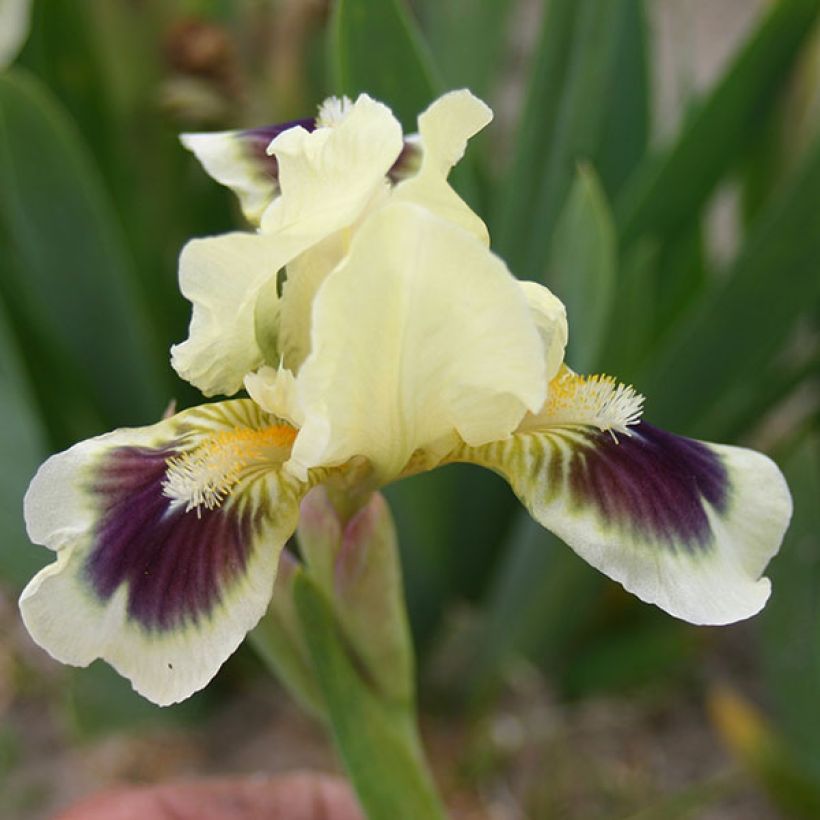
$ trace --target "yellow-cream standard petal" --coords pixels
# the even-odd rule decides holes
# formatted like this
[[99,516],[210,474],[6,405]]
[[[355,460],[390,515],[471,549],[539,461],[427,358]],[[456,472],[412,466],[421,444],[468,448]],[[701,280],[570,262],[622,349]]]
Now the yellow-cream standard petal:
[[489,246],[489,236],[485,224],[456,193],[447,181],[448,173],[462,157],[469,139],[489,124],[493,115],[490,108],[467,90],[457,90],[445,94],[432,103],[418,118],[419,141],[422,154],[420,167],[417,173],[397,185],[392,195],[393,202],[404,201],[416,203],[471,232],[485,244]]
[[[356,220],[346,228],[335,232],[297,257],[289,264],[283,286],[277,325],[277,349],[283,365],[294,372],[298,371],[310,351],[313,300],[327,275],[347,254],[352,238],[367,219],[381,208],[395,202],[412,202],[470,231],[485,244],[489,242],[485,225],[457,195],[446,181],[452,166],[463,156],[468,139],[487,124],[493,116],[490,109],[466,90],[445,94],[419,116],[419,133],[405,138],[404,147],[386,177],[393,185],[384,184],[370,198]],[[336,105],[325,104],[325,118],[346,124],[350,103],[337,101]],[[536,314],[544,308],[544,295],[539,293],[540,303],[534,307]],[[292,134],[282,140],[297,140],[297,134]],[[541,288],[548,298],[560,305],[545,289]],[[556,369],[563,355],[562,351],[554,364]]]
[[299,475],[312,466],[341,463],[355,455],[368,458],[381,481],[396,477],[417,449],[438,446],[455,435],[476,446],[505,436],[515,429],[526,412],[542,406],[546,385],[543,345],[522,289],[501,261],[470,233],[416,205],[391,204],[370,217],[355,234],[348,257],[326,278],[314,301],[311,352],[296,377],[296,390],[304,420],[288,467]]
[[511,438],[478,448],[462,447],[452,458],[482,464],[503,475],[536,520],[559,536],[583,558],[643,600],[657,605],[673,615],[696,624],[724,624],[747,618],[762,609],[771,587],[762,572],[779,547],[791,515],[791,497],[782,475],[770,458],[751,450],[701,442],[668,433],[640,420],[643,399],[634,390],[607,377],[581,377],[565,369],[551,382],[547,402],[540,412],[527,417]]
[[[172,363],[179,374],[207,395],[233,395],[241,386],[244,375],[265,363],[265,346],[270,334],[268,325],[279,322],[280,315],[261,316],[257,306],[260,294],[265,292],[263,310],[273,314],[278,302],[275,278],[279,270],[316,246],[317,250],[304,264],[293,263],[291,288],[295,293],[301,268],[309,268],[319,281],[330,268],[315,271],[318,262],[332,266],[336,260],[324,252],[325,242],[335,247],[333,235],[355,222],[369,203],[386,192],[388,172],[403,148],[401,127],[387,107],[363,95],[347,110],[341,111],[338,121],[309,130],[297,124],[282,131],[270,146],[278,162],[278,186],[281,190],[264,212],[260,233],[240,233],[191,241],[180,257],[180,284],[182,292],[194,305],[188,339],[172,349]],[[305,336],[285,322],[294,349],[299,350]],[[295,315],[307,322],[310,312],[290,310]],[[296,298],[297,307],[304,301]]]
[[262,231],[269,233],[287,232],[306,235],[312,245],[317,235],[326,236],[352,223],[373,197],[388,185],[387,175],[403,149],[403,136],[400,124],[386,106],[363,94],[348,109],[341,105],[338,116],[327,125],[311,132],[299,127],[286,130],[273,141],[268,150],[277,158],[279,183],[282,193],[271,204],[262,216]]
[[251,400],[239,400],[194,408],[149,427],[121,430],[80,443],[48,460],[34,477],[24,504],[30,539],[57,551],[57,560],[37,574],[22,593],[20,605],[25,624],[35,641],[59,661],[82,667],[101,657],[129,679],[140,694],[161,705],[177,702],[206,685],[263,614],[270,599],[280,551],[297,524],[299,500],[309,487],[281,470],[295,435],[293,428],[262,412]]
[[[488,107],[466,90],[446,93],[419,116],[419,134],[406,138],[401,154],[391,167],[388,178],[397,183],[392,189],[386,183],[372,195],[356,221],[345,230],[334,233],[321,243],[304,252],[289,265],[282,295],[282,307],[279,327],[280,349],[285,365],[295,371],[299,368],[310,350],[311,303],[324,279],[347,252],[352,237],[369,214],[393,202],[412,202],[468,230],[488,246],[489,240],[485,224],[455,192],[446,180],[450,170],[463,156],[468,140],[491,121],[492,113]],[[381,160],[380,169],[392,156],[392,151]],[[341,105],[338,115],[344,122],[344,111]]]
[[[231,395],[241,388],[244,376],[264,363],[265,355],[262,341],[257,334],[257,305],[262,291],[272,298],[265,300],[265,310],[273,314],[277,306],[276,279],[278,270],[302,249],[302,240],[285,234],[276,236],[236,232],[225,235],[192,240],[187,244],[180,255],[179,270],[180,290],[194,304],[188,338],[171,348],[171,363],[178,374],[208,396],[220,394]],[[271,315],[262,327],[276,319]]]

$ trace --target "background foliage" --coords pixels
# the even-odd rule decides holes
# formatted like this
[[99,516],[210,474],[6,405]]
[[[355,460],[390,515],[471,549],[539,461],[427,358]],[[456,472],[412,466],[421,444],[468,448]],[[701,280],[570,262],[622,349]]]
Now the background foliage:
[[[763,712],[742,713],[760,729],[752,743],[722,699],[715,698],[716,724],[784,811],[809,817],[820,799],[820,187],[817,0],[772,1],[710,88],[690,98],[678,129],[660,140],[648,14],[652,0],[512,0],[416,0],[337,0],[329,7],[321,2],[43,0],[34,3],[31,33],[20,58],[0,78],[0,579],[15,590],[50,557],[27,544],[20,513],[24,487],[44,455],[112,427],[152,423],[173,398],[181,408],[199,400],[167,367],[167,347],[185,336],[189,308],[175,286],[176,255],[187,237],[228,230],[242,220],[229,194],[208,180],[175,139],[177,132],[254,125],[307,115],[326,94],[368,92],[390,104],[410,131],[417,112],[444,89],[467,85],[501,111],[498,122],[472,145],[454,183],[488,223],[495,247],[518,276],[546,282],[567,304],[572,332],[568,362],[578,370],[612,372],[648,395],[646,417],[678,432],[761,447],[785,468],[795,495],[795,520],[781,555],[771,567],[775,595],[763,616],[736,630],[758,684],[751,693]],[[702,687],[698,669],[713,633],[680,624],[622,593],[519,511],[505,484],[482,472],[456,466],[400,484],[389,491],[400,530],[410,612],[425,671],[432,648],[450,632],[453,607],[470,612],[457,671],[427,695],[478,710],[496,695],[516,657],[542,666],[565,699],[652,686]],[[105,731],[144,720],[175,720],[208,703],[158,713],[138,701],[120,682],[97,668],[74,676],[67,697],[81,727]],[[541,19],[534,49],[521,51],[525,20]]]

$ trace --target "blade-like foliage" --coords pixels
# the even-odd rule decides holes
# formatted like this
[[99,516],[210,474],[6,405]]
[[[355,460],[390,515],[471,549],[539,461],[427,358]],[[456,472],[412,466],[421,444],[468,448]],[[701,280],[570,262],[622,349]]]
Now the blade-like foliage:
[[731,408],[721,407],[721,397],[735,384],[752,379],[782,347],[802,309],[811,307],[820,294],[820,143],[819,138],[784,191],[760,214],[743,249],[726,278],[698,306],[662,352],[657,352],[640,384],[651,398],[651,417],[672,428],[713,435],[716,428],[732,424],[725,414]]
[[673,148],[659,161],[649,162],[626,189],[616,208],[616,219],[622,243],[627,244],[642,234],[673,234],[697,216],[718,180],[734,162],[741,147],[770,109],[799,53],[800,47],[810,35],[820,7],[818,0],[781,0],[774,3],[760,27],[744,46],[718,84],[680,134]]
[[337,0],[330,29],[331,68],[336,92],[354,97],[361,92],[366,92],[389,105],[407,130],[414,131],[417,114],[427,106],[436,95],[439,85],[429,50],[402,0]]
[[29,482],[46,451],[46,437],[39,411],[28,381],[20,350],[7,323],[4,311],[0,307],[0,461],[3,465],[0,475],[0,533],[2,537],[2,549],[0,553],[0,578],[20,588],[47,559],[46,551],[31,546],[26,535],[22,515],[23,495]]
[[793,747],[813,773],[816,783],[820,786],[820,703],[816,695],[820,689],[820,562],[820,508],[817,503],[820,493],[820,438],[814,434],[790,457],[785,466],[795,502],[795,516],[781,553],[772,566],[773,596],[762,617],[761,642],[763,664],[780,720],[782,730]]
[[498,84],[500,79],[498,69],[504,56],[510,17],[515,5],[511,0],[451,0],[444,2],[433,1],[422,4],[422,15],[430,45],[443,79],[448,88],[466,87],[480,96],[490,94]]
[[549,149],[557,121],[559,108],[568,70],[579,4],[572,0],[554,0],[549,3],[530,75],[527,96],[516,130],[516,141],[511,164],[500,181],[497,206],[493,214],[492,234],[499,251],[511,264],[512,269],[521,277],[525,273],[519,268],[524,258],[522,246],[528,236],[531,213],[539,183],[545,155]]
[[569,325],[571,330],[566,361],[578,372],[589,372],[597,366],[601,346],[609,321],[616,279],[617,245],[611,214],[597,175],[591,167],[582,165],[578,169],[572,189],[556,225],[550,263],[548,268],[547,283],[566,306]]
[[520,128],[516,159],[501,204],[497,239],[500,250],[517,274],[525,278],[540,278],[545,268],[558,215],[571,186],[577,162],[593,157],[599,145],[606,106],[609,97],[617,48],[620,16],[625,13],[626,5],[623,1],[584,0],[573,4],[551,3],[539,49],[545,55],[536,63],[527,105]]
[[607,194],[612,199],[620,192],[644,157],[648,147],[651,125],[650,102],[650,61],[648,24],[643,0],[624,0],[622,13],[618,15],[616,23],[618,27],[614,65],[602,131],[603,137],[594,158],[594,164]]
[[[61,418],[62,402],[71,405],[70,392],[89,397],[109,423],[139,423],[158,417],[169,397],[161,375],[164,356],[152,343],[153,336],[146,312],[136,295],[135,272],[122,243],[121,234],[95,169],[69,120],[44,88],[31,77],[18,73],[0,76],[0,236],[3,270],[0,292],[15,320],[15,326],[27,335],[23,343],[36,345],[39,356],[32,377],[49,418]],[[72,437],[93,431],[75,429]],[[64,379],[66,366],[72,379]]]
[[553,667],[569,644],[591,622],[602,586],[602,578],[556,537],[520,511],[504,549],[505,561],[496,574],[489,594],[473,667],[467,686],[473,698],[484,699],[493,692],[509,662],[519,654],[536,657]]

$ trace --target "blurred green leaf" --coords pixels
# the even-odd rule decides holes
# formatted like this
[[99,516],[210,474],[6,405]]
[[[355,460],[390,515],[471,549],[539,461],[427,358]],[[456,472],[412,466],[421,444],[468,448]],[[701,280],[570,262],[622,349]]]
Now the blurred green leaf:
[[402,0],[336,0],[330,31],[331,66],[334,76],[335,92],[355,97],[359,92],[367,92],[390,106],[407,131],[415,130],[417,115],[437,96],[440,86],[429,49]]
[[[17,72],[0,76],[0,241],[3,249],[4,271],[0,292],[16,322],[40,347],[43,358],[31,374],[49,418],[60,417],[67,390],[90,396],[108,423],[143,423],[158,417],[171,395],[161,374],[166,355],[151,344],[152,335],[147,313],[134,285],[135,273],[96,170],[66,115],[43,87],[31,77]],[[90,430],[70,430],[73,435],[89,434]],[[68,363],[70,380],[61,369]]]
[[[89,0],[78,5],[70,0],[49,0],[48,4],[36,3],[32,38],[23,55],[25,65],[50,88],[75,123],[109,193],[108,203],[127,230],[122,237],[136,264],[138,293],[150,310],[152,329],[164,358],[168,345],[184,337],[190,313],[189,304],[180,297],[175,275],[176,258],[183,243],[192,236],[219,232],[234,224],[230,214],[231,194],[208,178],[193,157],[178,144],[177,131],[202,128],[202,122],[186,120],[180,112],[171,113],[163,100],[176,70],[168,63],[169,52],[160,46],[176,30],[177,51],[181,46],[178,34],[184,22],[213,16],[214,9],[192,7],[185,12],[171,4],[148,2],[139,5],[105,0]],[[188,402],[195,397],[187,386],[180,384],[179,397]],[[223,126],[258,125],[258,120],[248,123],[230,120]],[[257,100],[260,111],[266,107]]]
[[534,69],[526,107],[520,126],[514,164],[501,200],[498,230],[498,247],[516,273],[525,278],[541,278],[548,260],[555,223],[571,186],[577,162],[593,157],[598,147],[612,80],[620,20],[627,6],[625,0],[583,0],[574,4],[560,1],[550,5],[539,47],[540,56]]
[[589,165],[579,165],[572,189],[555,227],[555,233],[546,282],[566,305],[569,325],[571,329],[567,357],[573,368],[581,372],[588,372],[597,364],[603,336],[609,321],[615,284],[617,257],[617,244],[611,215],[606,198],[594,170]]
[[820,7],[820,0],[780,0],[772,4],[760,27],[742,48],[727,72],[683,130],[672,149],[660,159],[649,159],[624,192],[616,206],[616,219],[622,243],[626,245],[642,234],[667,234],[675,232],[698,215],[717,182],[734,163],[742,147],[777,100],[785,79],[800,53],[800,47],[810,35]]
[[145,730],[153,726],[178,722],[192,722],[201,718],[210,693],[198,693],[182,703],[167,707],[159,707],[136,693],[128,681],[103,662],[97,661],[88,668],[74,671],[69,677],[63,692],[65,710],[72,729],[81,740],[88,740],[114,732]]
[[[767,368],[761,370],[758,378],[737,383],[721,395],[720,417],[726,421],[721,427],[722,437],[739,441],[753,434],[755,430],[773,409],[784,402],[792,400],[797,392],[809,388],[812,380],[816,387],[820,387],[820,343],[813,343],[808,337],[805,343],[800,344],[800,356],[779,356],[770,361]],[[801,437],[803,431],[793,424],[792,429],[778,441],[778,447],[783,446],[789,437]],[[811,400],[808,392],[805,401],[808,407]]]
[[437,59],[437,64],[448,88],[466,87],[481,97],[491,92],[499,77],[498,66],[503,57],[508,31],[509,18],[515,4],[510,0],[449,0],[445,2],[431,0],[422,4],[422,13],[431,48]]
[[451,579],[450,594],[474,600],[482,598],[494,576],[511,522],[520,508],[520,504],[505,481],[490,471],[472,465],[457,464],[447,467],[458,489],[453,505],[447,513],[450,524],[447,560]]
[[[673,334],[690,310],[699,303],[710,283],[710,272],[707,267],[704,229],[700,221],[695,221],[680,231],[667,237],[659,246],[659,256],[655,270],[656,280],[654,284],[655,300],[652,319],[652,342],[657,345]],[[624,303],[627,294],[623,294],[617,309]]]
[[820,437],[815,434],[798,447],[783,468],[793,494],[795,509],[794,517],[780,553],[771,565],[772,597],[759,622],[763,667],[777,712],[779,728],[820,785],[820,632],[820,504]]
[[745,245],[724,281],[717,284],[661,351],[657,351],[639,386],[649,395],[648,411],[653,419],[674,429],[711,433],[732,426],[720,398],[734,385],[754,378],[782,346],[801,311],[811,307],[820,294],[820,278],[817,273],[820,262],[820,136],[787,187],[758,218]]
[[571,697],[582,697],[603,691],[622,690],[653,684],[678,676],[690,668],[697,648],[694,630],[668,617],[663,613],[658,618],[648,617],[631,622],[627,628],[616,630],[609,629],[601,632],[574,659],[563,677],[564,688]]
[[714,687],[709,694],[709,712],[716,729],[724,743],[749,773],[764,786],[771,800],[786,816],[802,820],[815,820],[820,814],[820,788],[807,771],[802,760],[785,744],[782,735],[753,704],[726,684]]
[[46,550],[31,546],[26,535],[23,519],[23,497],[28,484],[47,450],[46,438],[38,408],[28,382],[20,351],[6,321],[5,315],[0,304],[0,462],[4,465],[0,473],[0,530],[3,540],[0,556],[0,577],[19,589],[50,557]]
[[[95,164],[111,174],[121,174],[124,170],[112,150],[115,143],[109,84],[110,76],[100,61],[88,10],[91,3],[76,4],[68,0],[49,0],[49,3],[33,2],[32,29],[30,39],[19,61],[46,85],[70,114],[75,125],[86,143],[95,146]],[[126,65],[128,60],[122,60],[121,65]]]
[[611,311],[610,320],[600,364],[601,369],[627,381],[634,381],[640,365],[652,354],[651,340],[655,326],[654,320],[657,301],[657,276],[659,249],[658,242],[646,239],[633,245],[620,261],[617,285],[616,310]]
[[760,210],[801,159],[820,123],[820,71],[817,66],[820,55],[820,39],[816,35],[803,50],[773,113],[750,138],[740,158],[739,167],[742,186],[741,192],[742,214],[746,224],[752,222]]
[[522,267],[525,257],[523,245],[526,238],[544,159],[553,138],[569,66],[575,28],[580,4],[572,0],[552,0],[548,5],[529,80],[526,100],[516,128],[516,142],[511,166],[507,171],[501,184],[491,232],[497,247],[515,273],[525,279],[527,273]]
[[611,200],[618,194],[646,153],[650,130],[649,32],[643,0],[625,0],[622,13],[617,18],[616,52],[613,60],[614,68],[602,130],[604,136],[594,157],[594,165],[600,176],[603,187]]
[[422,648],[432,637],[450,592],[449,582],[451,574],[450,561],[455,545],[453,534],[454,521],[452,513],[461,490],[451,467],[399,481],[384,489],[396,521],[397,529],[401,536],[399,542],[408,612],[414,638]]
[[520,654],[528,655],[552,666],[572,641],[591,622],[594,608],[602,586],[602,577],[578,557],[563,542],[532,519],[521,510],[504,548],[505,560],[497,572],[485,606],[484,624],[480,632],[481,640],[467,685],[473,698],[483,699],[492,694],[510,661]]

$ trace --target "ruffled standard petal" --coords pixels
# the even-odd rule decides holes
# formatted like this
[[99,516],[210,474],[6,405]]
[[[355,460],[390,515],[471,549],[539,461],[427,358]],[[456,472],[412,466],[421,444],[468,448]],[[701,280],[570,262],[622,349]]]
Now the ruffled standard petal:
[[30,538],[57,551],[57,560],[33,578],[19,600],[24,621],[34,640],[59,661],[82,667],[101,657],[131,681],[136,691],[162,706],[181,700],[206,685],[263,614],[270,599],[280,550],[297,525],[299,499],[307,489],[280,470],[295,432],[263,412],[249,399],[191,409],[150,427],[121,430],[81,443],[47,460],[33,480],[24,503]]
[[207,173],[219,183],[231,189],[237,196],[246,219],[253,224],[258,224],[263,212],[279,192],[277,159],[267,154],[267,148],[275,137],[291,128],[298,127],[310,131],[315,128],[314,119],[302,119],[279,124],[250,129],[207,133],[188,133],[180,135],[181,143],[195,155]]
[[[208,396],[236,393],[245,375],[265,363],[263,343],[274,334],[269,326],[280,317],[257,315],[257,300],[264,287],[267,296],[264,307],[268,313],[277,302],[274,276],[288,264],[288,298],[295,304],[282,315],[286,347],[298,358],[305,356],[302,326],[309,327],[309,306],[301,296],[311,295],[347,244],[346,236],[333,236],[359,219],[368,204],[387,194],[387,174],[403,149],[401,125],[386,107],[363,94],[337,124],[312,130],[296,125],[285,130],[270,144],[278,164],[278,182],[281,192],[264,212],[261,232],[195,240],[188,244],[180,257],[180,283],[183,294],[194,303],[189,338],[172,349],[172,362],[178,373]],[[303,272],[307,282],[297,282]]]
[[171,348],[172,365],[181,377],[195,386],[207,396],[233,394],[242,387],[244,375],[264,364],[265,358],[257,333],[257,301],[262,290],[273,283],[273,308],[276,302],[275,282],[277,273],[303,246],[303,240],[286,235],[272,236],[237,232],[225,235],[192,240],[183,249],[178,266],[182,294],[194,304],[188,339]]
[[362,94],[336,124],[310,132],[301,128],[289,129],[275,139],[269,149],[277,158],[281,196],[275,199],[262,216],[262,231],[268,233],[286,233],[305,237],[309,244],[353,223],[371,200],[388,186],[387,175],[404,148],[401,125],[386,106]]
[[670,434],[633,418],[620,427],[605,422],[633,411],[636,396],[629,389],[610,385],[609,407],[599,379],[589,391],[580,390],[587,407],[575,406],[575,424],[570,403],[555,401],[552,426],[547,426],[547,413],[528,420],[512,438],[480,448],[464,448],[455,458],[484,465],[503,475],[536,520],[559,536],[583,558],[643,600],[657,605],[674,616],[696,624],[724,624],[747,618],[761,610],[769,595],[770,583],[762,575],[769,560],[778,550],[791,514],[791,499],[782,474],[769,458],[750,450],[701,442]]
[[475,446],[510,434],[527,410],[542,405],[546,387],[542,344],[523,292],[502,261],[467,232],[415,205],[393,204],[372,215],[357,232],[347,257],[325,280],[314,301],[311,351],[296,378],[297,395],[305,418],[288,465],[297,475],[314,466],[341,463],[353,456],[368,457],[382,481],[396,476],[414,452],[456,433]]
[[432,103],[417,119],[422,153],[421,166],[418,173],[397,185],[393,194],[393,200],[416,203],[432,211],[444,219],[454,222],[475,235],[484,245],[489,245],[489,236],[485,224],[454,191],[447,181],[450,170],[463,156],[468,140],[485,127],[492,119],[492,110],[466,89],[447,93]]

